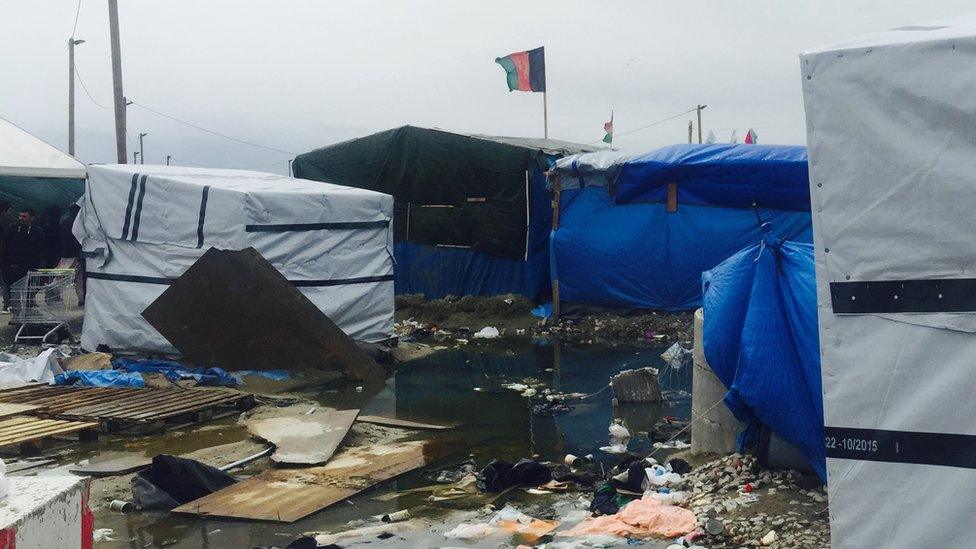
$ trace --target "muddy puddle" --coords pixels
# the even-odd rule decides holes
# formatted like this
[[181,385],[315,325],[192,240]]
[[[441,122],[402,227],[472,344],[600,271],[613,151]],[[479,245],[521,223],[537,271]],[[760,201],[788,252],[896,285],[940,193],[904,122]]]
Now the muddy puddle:
[[[443,351],[402,365],[395,375],[379,386],[358,388],[354,384],[301,395],[333,408],[361,408],[363,413],[424,422],[460,424],[457,429],[443,433],[416,433],[412,438],[450,437],[458,452],[437,466],[413,472],[357,496],[341,504],[292,524],[207,520],[156,513],[113,514],[104,505],[96,509],[96,528],[112,528],[116,542],[100,542],[96,547],[184,547],[188,548],[276,546],[283,547],[303,531],[337,531],[372,523],[370,517],[403,509],[432,521],[433,527],[417,532],[405,532],[383,541],[372,538],[369,546],[437,547],[477,545],[446,539],[442,535],[490,501],[499,508],[508,502],[529,513],[554,514],[553,507],[570,506],[579,494],[538,497],[517,489],[493,501],[483,497],[429,504],[426,492],[414,492],[380,502],[377,496],[431,485],[439,469],[473,458],[479,468],[495,457],[512,461],[525,457],[560,462],[567,453],[582,455],[591,453],[608,464],[616,459],[598,450],[607,443],[607,427],[614,417],[624,418],[631,432],[649,431],[662,416],[690,417],[691,366],[676,370],[665,366],[659,355],[663,349],[528,344],[517,347],[466,348]],[[666,402],[659,404],[612,405],[610,390],[572,404],[572,410],[555,416],[533,415],[526,400],[518,392],[503,388],[501,384],[533,377],[559,392],[593,394],[607,386],[610,376],[627,369],[647,366],[659,367]],[[180,453],[246,439],[248,434],[230,418],[161,436],[102,440],[97,450],[131,454]],[[652,442],[639,434],[631,440],[630,450],[649,451]],[[85,446],[73,460],[92,455],[95,447]],[[104,497],[96,493],[93,485],[92,501]],[[497,539],[482,546],[498,547]]]

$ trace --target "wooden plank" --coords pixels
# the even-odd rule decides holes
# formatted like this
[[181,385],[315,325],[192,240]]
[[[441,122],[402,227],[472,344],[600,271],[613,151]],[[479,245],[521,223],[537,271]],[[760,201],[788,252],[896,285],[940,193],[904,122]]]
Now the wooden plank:
[[177,402],[151,409],[142,408],[121,412],[112,416],[118,418],[136,420],[140,421],[154,419],[163,419],[196,411],[239,399],[236,395],[216,394],[196,396],[184,402]]
[[437,431],[454,429],[456,425],[442,425],[430,424],[394,418],[390,418],[373,415],[359,416],[356,421],[384,426],[409,429],[426,430],[432,430]]
[[0,403],[0,419],[7,418],[33,412],[41,408],[40,406],[28,404],[6,403]]
[[7,426],[8,421],[0,422],[0,446],[14,445],[62,434],[74,433],[88,429],[96,428],[98,424],[91,422],[79,422],[56,420],[35,419],[34,421],[25,423],[21,422],[15,425]]
[[272,469],[174,509],[173,513],[219,518],[285,522],[293,522],[344,500],[376,484],[422,467],[447,456],[457,449],[454,441],[411,441],[365,447],[349,447],[339,452],[324,466],[296,469]]
[[271,459],[277,463],[305,465],[317,465],[329,461],[355,421],[359,413],[358,409],[340,411],[326,408],[318,408],[311,414],[296,414],[248,420],[247,427],[252,434],[273,444],[276,448]]

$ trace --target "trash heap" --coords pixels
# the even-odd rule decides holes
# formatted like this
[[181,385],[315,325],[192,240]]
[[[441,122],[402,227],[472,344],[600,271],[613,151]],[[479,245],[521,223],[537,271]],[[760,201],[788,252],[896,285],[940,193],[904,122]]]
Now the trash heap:
[[[802,489],[802,477],[794,471],[762,470],[753,456],[736,453],[702,465],[685,475],[680,486],[692,492],[687,505],[697,516],[699,528],[705,533],[705,538],[699,542],[712,548],[752,546],[793,547],[830,547],[830,535],[826,520],[812,521],[809,513],[801,513],[798,509],[804,507],[813,508],[819,517],[826,518],[826,495],[821,487]],[[766,500],[762,507],[766,512],[755,513],[750,507],[761,498]]]

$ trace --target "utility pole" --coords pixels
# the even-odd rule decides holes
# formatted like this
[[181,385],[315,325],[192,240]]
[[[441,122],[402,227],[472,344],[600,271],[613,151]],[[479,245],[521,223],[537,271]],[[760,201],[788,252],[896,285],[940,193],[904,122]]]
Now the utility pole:
[[702,111],[708,106],[699,104],[696,108],[697,113],[698,127],[698,143],[702,145],[702,126],[701,119]]
[[133,154],[133,164],[139,164],[139,158],[140,154],[139,151],[134,151]]
[[115,123],[117,147],[117,156],[119,163],[123,164],[127,163],[126,139],[126,103],[123,93],[118,13],[118,0],[108,0],[110,32],[111,53],[113,80]]
[[144,164],[145,157],[144,153],[143,142],[143,138],[149,134],[147,133],[139,133],[139,149],[140,163]]
[[68,154],[74,157],[75,151],[75,124],[74,99],[75,81],[74,46],[84,43],[84,40],[76,40],[72,37],[69,37],[68,44],[69,66],[68,101]]
[[166,165],[169,166],[170,164],[171,155],[166,155]]
[[693,141],[692,142],[693,130],[693,123],[690,119],[688,125],[688,142],[690,145]]

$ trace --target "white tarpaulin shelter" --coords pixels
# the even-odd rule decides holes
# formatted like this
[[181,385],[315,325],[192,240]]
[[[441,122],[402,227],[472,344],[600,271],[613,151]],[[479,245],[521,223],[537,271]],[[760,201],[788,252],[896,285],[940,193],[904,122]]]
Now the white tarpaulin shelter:
[[84,178],[86,174],[85,166],[73,157],[57,149],[3,118],[0,118],[0,176],[13,176],[59,178]]
[[973,547],[972,519],[976,511],[976,357],[976,127],[976,17],[967,17],[894,29],[802,54],[801,64],[807,123],[816,262],[832,547]]
[[[87,259],[87,292],[82,347],[90,350],[103,343],[115,349],[176,353],[175,349],[141,317],[142,311],[209,248],[236,250],[253,247],[350,336],[361,341],[377,341],[392,337],[394,304],[392,238],[393,197],[377,192],[250,171],[142,165],[90,165],[84,203],[73,229]],[[215,291],[233,291],[230,281],[214,281]],[[201,316],[206,314],[207,303],[199,303]]]

